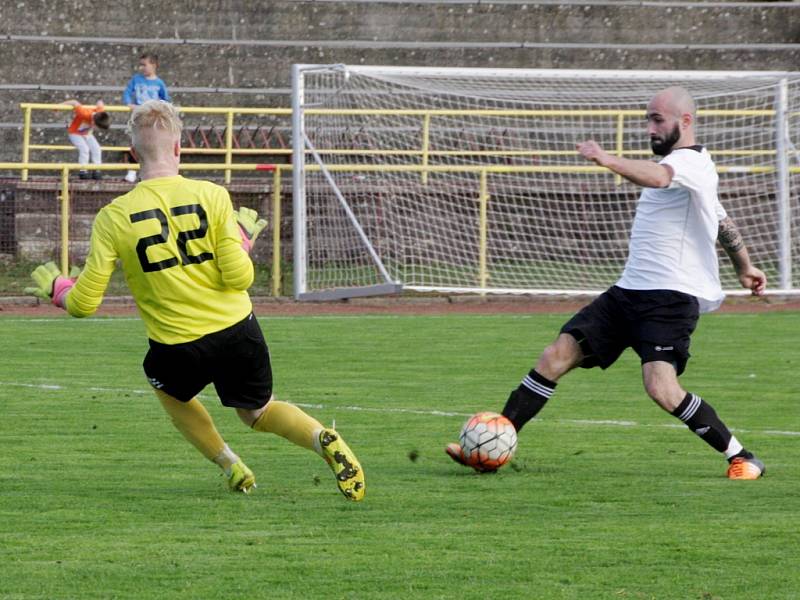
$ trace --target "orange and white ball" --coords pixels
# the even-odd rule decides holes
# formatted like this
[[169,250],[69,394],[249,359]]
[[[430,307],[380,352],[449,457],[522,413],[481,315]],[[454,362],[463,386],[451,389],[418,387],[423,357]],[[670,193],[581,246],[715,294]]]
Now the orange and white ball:
[[462,451],[462,457],[467,464],[479,471],[495,471],[512,459],[517,446],[517,433],[511,421],[502,415],[492,412],[480,412],[469,418],[462,428],[460,435],[460,443]]

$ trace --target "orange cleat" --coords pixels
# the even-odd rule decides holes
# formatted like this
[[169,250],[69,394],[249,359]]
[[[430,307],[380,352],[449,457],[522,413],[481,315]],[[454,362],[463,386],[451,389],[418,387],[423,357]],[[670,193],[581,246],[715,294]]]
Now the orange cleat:
[[464,459],[463,453],[461,447],[458,443],[450,443],[445,446],[445,451],[452,460],[461,465],[473,469],[479,473],[492,473],[496,472],[496,469],[490,468],[482,468],[471,464]]
[[445,447],[445,451],[450,458],[454,461],[464,466],[471,467],[464,460],[461,449],[460,445],[457,443],[450,443]]
[[727,471],[727,478],[735,480],[754,480],[759,478],[765,473],[765,467],[763,462],[753,456],[749,458],[741,457],[737,457],[732,460]]

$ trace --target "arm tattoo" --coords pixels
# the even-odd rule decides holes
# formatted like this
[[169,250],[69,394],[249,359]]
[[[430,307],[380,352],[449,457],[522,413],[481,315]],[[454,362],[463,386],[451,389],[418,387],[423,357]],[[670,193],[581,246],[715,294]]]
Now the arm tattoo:
[[744,242],[740,233],[730,217],[726,217],[719,222],[718,239],[720,243],[727,253],[736,253],[744,247]]

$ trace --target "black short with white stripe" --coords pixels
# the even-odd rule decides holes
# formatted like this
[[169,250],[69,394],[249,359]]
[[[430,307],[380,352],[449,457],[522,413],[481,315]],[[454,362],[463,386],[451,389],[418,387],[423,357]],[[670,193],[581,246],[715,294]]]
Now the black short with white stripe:
[[612,365],[626,348],[631,347],[640,357],[642,362],[662,361],[674,364],[678,376],[683,372],[689,357],[690,337],[696,326],[699,315],[698,301],[694,296],[673,290],[630,290],[613,286],[573,316],[561,329],[561,333],[573,335],[585,356],[580,366],[584,368],[600,367],[604,369]]

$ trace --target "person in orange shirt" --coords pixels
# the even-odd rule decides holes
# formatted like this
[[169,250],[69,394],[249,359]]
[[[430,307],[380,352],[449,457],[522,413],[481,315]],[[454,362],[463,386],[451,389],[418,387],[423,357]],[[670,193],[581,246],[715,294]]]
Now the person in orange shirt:
[[[93,106],[85,106],[76,100],[68,100],[63,103],[73,107],[73,119],[68,128],[68,136],[70,141],[78,150],[78,162],[82,165],[88,165],[91,158],[92,164],[101,164],[101,148],[92,132],[94,126],[106,131],[110,126],[110,116],[104,109],[104,103],[100,100]],[[88,170],[80,169],[78,178],[83,179],[95,178],[99,180],[102,176],[100,171],[96,170],[90,174]]]

